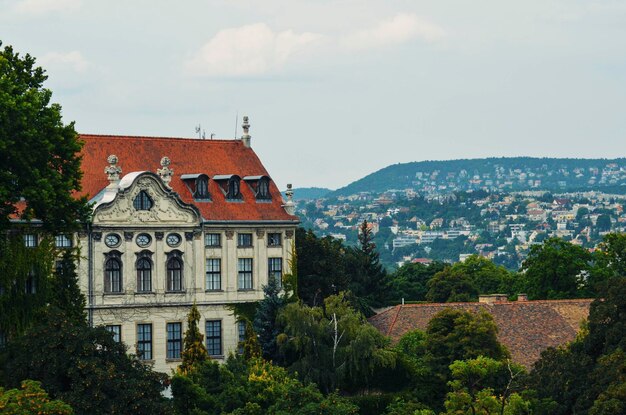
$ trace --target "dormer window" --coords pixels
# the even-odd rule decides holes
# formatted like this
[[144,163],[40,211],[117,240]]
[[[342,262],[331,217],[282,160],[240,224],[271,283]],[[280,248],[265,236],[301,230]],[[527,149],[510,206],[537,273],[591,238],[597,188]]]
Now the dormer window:
[[181,178],[193,196],[194,200],[199,201],[210,201],[211,199],[209,192],[209,177],[205,174],[183,174]]
[[236,175],[215,175],[212,179],[217,183],[218,183],[227,200],[234,201],[242,199],[241,189],[240,182],[241,178]]
[[234,176],[229,179],[228,183],[228,187],[227,198],[230,199],[239,199],[241,198],[239,177],[235,176]]
[[243,178],[248,184],[255,195],[257,200],[270,200],[271,198],[269,187],[269,177],[265,176],[247,176]]
[[153,201],[147,193],[147,192],[142,190],[139,193],[135,198],[133,202],[133,205],[136,210],[149,210],[151,209],[153,205]]
[[200,200],[209,198],[208,185],[208,177],[203,175],[200,175],[196,180],[196,190],[194,194],[194,199],[200,199]]

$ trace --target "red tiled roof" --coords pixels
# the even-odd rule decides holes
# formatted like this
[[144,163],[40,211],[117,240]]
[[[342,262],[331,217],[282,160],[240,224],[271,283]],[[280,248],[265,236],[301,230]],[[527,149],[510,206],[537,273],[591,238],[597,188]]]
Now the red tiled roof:
[[540,357],[540,353],[549,347],[554,347],[566,344],[574,339],[582,321],[588,317],[591,299],[573,299],[571,300],[530,301],[483,303],[439,303],[398,305],[370,318],[369,322],[384,334],[391,337],[392,341],[396,342],[407,332],[414,329],[426,330],[429,321],[436,314],[446,308],[451,308],[475,312],[485,310],[492,315],[498,328],[498,340],[508,348],[514,361],[529,367]]
[[86,195],[91,199],[109,184],[104,169],[108,166],[107,157],[114,153],[119,159],[118,165],[123,171],[121,176],[137,171],[155,171],[161,167],[159,162],[163,156],[169,156],[174,174],[170,185],[179,195],[183,201],[195,205],[200,211],[204,219],[208,221],[232,220],[237,221],[298,221],[297,217],[287,214],[282,206],[283,202],[280,192],[274,182],[270,181],[271,202],[257,201],[250,187],[241,180],[242,202],[228,202],[215,180],[209,180],[210,203],[194,201],[191,193],[180,177],[184,174],[206,174],[211,178],[217,175],[233,174],[241,177],[269,175],[253,150],[244,146],[240,140],[207,140],[178,138],[113,136],[80,134],[80,139],[85,142],[82,152],[82,169],[84,173],[80,196]]

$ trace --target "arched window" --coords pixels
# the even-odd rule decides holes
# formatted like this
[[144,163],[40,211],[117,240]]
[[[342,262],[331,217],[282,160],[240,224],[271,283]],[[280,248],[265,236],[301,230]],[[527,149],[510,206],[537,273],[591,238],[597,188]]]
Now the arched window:
[[151,292],[152,290],[151,280],[152,272],[152,262],[147,258],[139,258],[136,263],[137,277],[137,292]]
[[208,199],[209,199],[208,184],[208,179],[206,176],[202,175],[196,179],[196,187],[194,195],[194,198],[199,200]]
[[133,205],[136,210],[149,210],[151,209],[153,205],[153,201],[147,193],[147,192],[142,190],[139,193],[135,198],[133,202]]
[[122,292],[122,272],[121,261],[117,258],[108,258],[105,263],[104,290],[106,292],[111,293]]
[[168,260],[167,265],[167,291],[183,291],[183,265],[181,260],[177,257],[173,257]]
[[228,191],[227,198],[230,199],[237,199],[241,198],[240,189],[240,182],[238,177],[232,177],[229,179],[228,186]]
[[264,178],[259,179],[257,192],[256,197],[257,195],[257,199],[268,199],[270,198],[269,187],[269,181],[266,177],[262,177]]

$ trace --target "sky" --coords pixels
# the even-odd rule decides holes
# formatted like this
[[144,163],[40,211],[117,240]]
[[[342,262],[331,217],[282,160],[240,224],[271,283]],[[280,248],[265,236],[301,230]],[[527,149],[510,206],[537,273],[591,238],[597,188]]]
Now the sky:
[[53,100],[62,105],[64,121],[74,121],[80,133],[156,136],[197,137],[195,127],[200,124],[207,137],[230,138],[241,135],[242,115],[250,116],[252,145],[278,186],[339,188],[388,165],[410,161],[509,156],[582,157],[626,157],[626,0],[427,1],[415,0],[195,0],[180,1],[0,0],[0,40],[22,54],[30,53],[50,76],[45,86],[53,90]]

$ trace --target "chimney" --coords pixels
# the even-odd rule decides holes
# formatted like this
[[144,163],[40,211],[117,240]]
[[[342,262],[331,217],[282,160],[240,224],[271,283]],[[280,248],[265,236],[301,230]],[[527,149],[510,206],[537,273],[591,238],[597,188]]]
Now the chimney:
[[242,123],[243,133],[241,139],[245,147],[250,148],[251,146],[251,137],[249,133],[250,125],[248,116],[244,116],[243,119],[243,125]]
[[285,193],[287,200],[285,204],[283,206],[286,212],[290,215],[295,215],[295,205],[293,201],[293,195],[292,184],[287,184],[287,189]]
[[528,297],[527,294],[523,293],[519,293],[518,296],[517,301],[520,302],[524,302],[528,301]]
[[109,166],[105,167],[104,171],[107,176],[110,183],[107,187],[109,189],[117,189],[120,180],[120,176],[122,172],[122,168],[117,165],[118,161],[118,157],[113,154],[108,156],[107,161],[109,164]]
[[479,295],[479,303],[490,304],[498,303],[507,301],[507,297],[506,294],[481,294],[483,295]]

